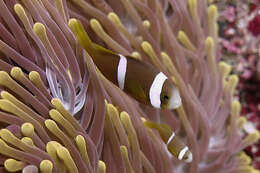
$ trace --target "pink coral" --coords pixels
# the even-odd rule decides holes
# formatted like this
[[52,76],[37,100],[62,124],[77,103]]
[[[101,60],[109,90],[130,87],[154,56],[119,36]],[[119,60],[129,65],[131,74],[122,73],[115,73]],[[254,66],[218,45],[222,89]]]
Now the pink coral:
[[256,16],[250,21],[248,25],[248,29],[254,36],[258,36],[260,32],[260,16],[258,15]]

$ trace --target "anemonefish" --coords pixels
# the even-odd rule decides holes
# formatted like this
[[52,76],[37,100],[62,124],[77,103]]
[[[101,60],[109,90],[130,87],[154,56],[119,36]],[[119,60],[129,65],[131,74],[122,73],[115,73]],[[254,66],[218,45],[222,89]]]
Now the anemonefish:
[[174,84],[170,82],[165,74],[161,72],[152,65],[141,61],[129,56],[125,56],[114,52],[92,42],[81,23],[75,19],[70,19],[69,24],[70,28],[77,38],[80,44],[87,52],[92,58],[94,63],[106,78],[116,85],[125,92],[134,98],[138,101],[142,103],[151,105],[156,108],[171,109],[175,109],[181,105],[181,99],[178,88]]
[[180,160],[184,161],[188,163],[192,162],[193,158],[193,156],[188,146],[187,146],[182,142],[181,138],[172,131],[168,125],[164,124],[158,124],[154,122],[149,121],[145,121],[144,124],[147,127],[155,129],[158,131],[162,139],[166,145],[168,150],[172,155]]

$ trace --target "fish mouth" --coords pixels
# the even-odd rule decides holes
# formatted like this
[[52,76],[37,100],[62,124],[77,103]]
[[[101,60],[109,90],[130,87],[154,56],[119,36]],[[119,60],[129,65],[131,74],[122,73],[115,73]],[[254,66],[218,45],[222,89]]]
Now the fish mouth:
[[168,109],[176,109],[182,105],[182,102],[180,98],[178,101],[175,101],[169,104]]
[[172,92],[172,96],[170,100],[168,105],[168,109],[175,109],[181,106],[182,104],[182,100],[180,96],[179,90],[176,88],[174,88]]
[[191,163],[193,159],[193,156],[191,152],[187,155],[189,156],[184,160],[186,163]]

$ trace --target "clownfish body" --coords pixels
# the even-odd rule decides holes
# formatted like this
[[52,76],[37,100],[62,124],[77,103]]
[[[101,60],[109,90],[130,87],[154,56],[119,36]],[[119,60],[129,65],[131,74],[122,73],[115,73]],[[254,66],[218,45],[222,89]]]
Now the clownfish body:
[[146,127],[156,129],[159,133],[162,139],[166,145],[169,152],[174,156],[180,160],[184,161],[188,163],[192,162],[193,158],[193,156],[191,152],[188,147],[182,141],[180,137],[173,132],[170,128],[170,127],[165,124],[158,124],[154,122],[149,121],[145,121],[144,124]]
[[131,57],[122,55],[113,52],[92,42],[83,27],[80,22],[75,19],[71,19],[69,22],[69,26],[70,28],[76,36],[80,44],[88,53],[92,58],[94,62],[99,69],[106,78],[116,85],[125,92],[134,98],[138,101],[145,104],[149,104],[156,108],[171,109],[175,109],[181,105],[181,100],[179,92],[177,88],[168,80],[167,76],[158,70],[152,65],[141,61]]

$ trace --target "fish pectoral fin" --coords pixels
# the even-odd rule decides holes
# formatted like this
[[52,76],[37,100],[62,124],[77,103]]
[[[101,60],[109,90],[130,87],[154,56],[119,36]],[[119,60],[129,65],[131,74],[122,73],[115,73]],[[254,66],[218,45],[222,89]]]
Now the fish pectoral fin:
[[129,94],[137,100],[142,103],[147,103],[145,104],[149,103],[147,96],[144,89],[143,88],[140,83],[139,83],[135,81],[131,81],[129,85],[131,85],[128,88],[129,92],[130,92]]

